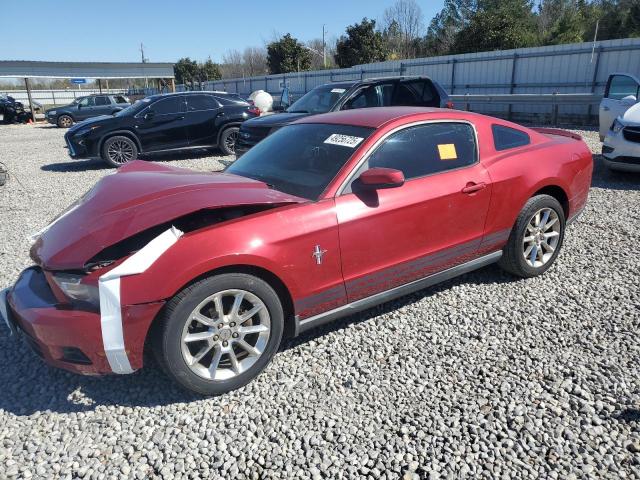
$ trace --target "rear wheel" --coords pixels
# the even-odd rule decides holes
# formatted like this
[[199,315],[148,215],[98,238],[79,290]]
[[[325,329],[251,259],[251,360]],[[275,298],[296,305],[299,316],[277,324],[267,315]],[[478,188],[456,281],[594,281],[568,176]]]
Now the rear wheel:
[[60,115],[57,120],[57,123],[58,127],[63,128],[68,128],[72,126],[74,122],[72,117],[68,115]]
[[527,278],[542,274],[553,264],[562,246],[565,229],[565,217],[563,208],[556,199],[548,195],[539,195],[529,199],[520,213],[512,230],[500,262],[502,268],[515,275]]
[[224,130],[221,135],[219,145],[220,148],[225,155],[233,155],[235,152],[235,147],[239,132],[239,127],[231,127]]
[[284,322],[282,306],[275,291],[263,280],[246,274],[224,274],[202,280],[188,287],[173,298],[168,304],[154,331],[152,339],[153,351],[166,373],[182,387],[203,395],[218,395],[242,387],[258,375],[274,356],[281,341]]
[[103,160],[113,167],[119,167],[137,158],[138,152],[137,147],[134,141],[128,137],[122,136],[114,136],[105,141],[102,147],[102,152],[101,152]]

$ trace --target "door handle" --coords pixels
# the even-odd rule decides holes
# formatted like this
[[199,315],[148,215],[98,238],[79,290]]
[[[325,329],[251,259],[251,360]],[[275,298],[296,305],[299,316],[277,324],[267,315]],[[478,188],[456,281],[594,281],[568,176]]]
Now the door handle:
[[176,117],[177,120],[181,120],[185,118],[185,116],[184,115]]
[[482,182],[478,183],[472,182],[468,182],[466,186],[462,189],[462,193],[469,194],[471,194],[483,189],[486,187],[486,183]]

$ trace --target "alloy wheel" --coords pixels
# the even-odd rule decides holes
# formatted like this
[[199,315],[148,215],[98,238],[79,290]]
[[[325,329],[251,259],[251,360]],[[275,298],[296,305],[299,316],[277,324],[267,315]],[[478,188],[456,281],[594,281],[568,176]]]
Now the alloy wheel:
[[183,358],[188,367],[199,376],[211,380],[229,380],[249,370],[265,351],[270,336],[271,320],[267,307],[259,297],[245,290],[234,289],[218,292],[206,298],[193,310],[186,322],[182,332],[181,347]]
[[132,160],[134,155],[133,148],[129,143],[123,140],[114,140],[108,147],[107,152],[110,158],[113,162],[121,165],[126,163]]
[[60,123],[63,128],[68,128],[72,125],[72,121],[71,118],[67,116],[64,116],[60,118]]
[[238,137],[238,133],[237,131],[233,131],[228,134],[224,140],[225,145],[229,151],[234,152],[235,150],[235,145]]
[[552,208],[542,208],[533,215],[527,224],[525,234],[523,240],[523,255],[528,265],[535,268],[541,267],[551,260],[559,243],[561,230],[561,223],[558,214]]

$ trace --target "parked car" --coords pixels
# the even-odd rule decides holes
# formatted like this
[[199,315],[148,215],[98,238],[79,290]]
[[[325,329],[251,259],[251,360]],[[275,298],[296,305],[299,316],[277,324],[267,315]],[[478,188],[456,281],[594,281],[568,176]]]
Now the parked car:
[[245,123],[240,129],[236,154],[239,157],[261,140],[283,126],[305,117],[318,114],[342,110],[388,106],[414,106],[454,108],[445,90],[437,82],[425,77],[387,77],[353,81],[337,82],[318,86],[307,93],[295,102],[283,112],[274,115],[264,116]]
[[461,111],[404,107],[346,111],[307,117],[274,133],[220,173],[198,172],[155,163],[134,162],[107,176],[36,236],[30,255],[36,265],[24,271],[0,303],[9,327],[20,333],[48,364],[83,374],[129,373],[142,367],[145,344],[150,347],[169,376],[185,388],[204,394],[220,394],[240,387],[258,375],[275,354],[284,335],[292,335],[495,262],[521,278],[540,275],[552,265],[560,252],[568,223],[575,219],[587,202],[592,172],[592,153],[578,135],[559,130],[526,128],[503,120]]
[[180,149],[218,147],[227,155],[233,154],[238,128],[242,122],[259,114],[257,109],[236,95],[220,92],[198,92],[174,93],[150,96],[119,112],[112,116],[102,116],[85,121],[70,128],[64,136],[71,158],[101,158],[111,166],[118,167],[137,158],[141,154]]
[[612,170],[632,172],[640,172],[640,103],[637,103],[626,111],[614,121],[605,138],[603,143],[602,152],[605,165]]
[[599,128],[600,140],[602,141],[611,127],[615,119],[622,115],[632,106],[637,103],[640,96],[640,81],[636,76],[626,73],[614,73],[609,76],[605,89],[604,95],[601,101],[599,111]]
[[76,98],[71,104],[64,106],[56,107],[45,112],[45,117],[48,122],[62,128],[69,128],[75,123],[94,117],[105,115],[112,115],[130,106],[129,99],[123,95],[117,95],[98,94]]

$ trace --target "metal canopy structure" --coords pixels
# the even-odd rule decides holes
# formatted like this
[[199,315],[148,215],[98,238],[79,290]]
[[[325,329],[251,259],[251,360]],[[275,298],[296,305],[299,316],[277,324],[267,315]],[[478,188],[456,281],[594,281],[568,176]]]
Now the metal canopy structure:
[[136,78],[155,79],[170,79],[172,90],[175,91],[175,77],[172,63],[147,63],[77,62],[16,61],[0,61],[0,78],[24,78],[26,88],[33,121],[35,122],[35,116],[29,79],[34,78],[62,78],[66,79],[83,78],[97,79],[100,91],[102,91],[101,79],[107,80],[107,86],[109,79],[132,79]]
[[173,67],[173,63],[122,63],[100,62],[55,62],[33,61],[0,61],[0,78],[86,78],[105,79],[148,78],[175,78]]

